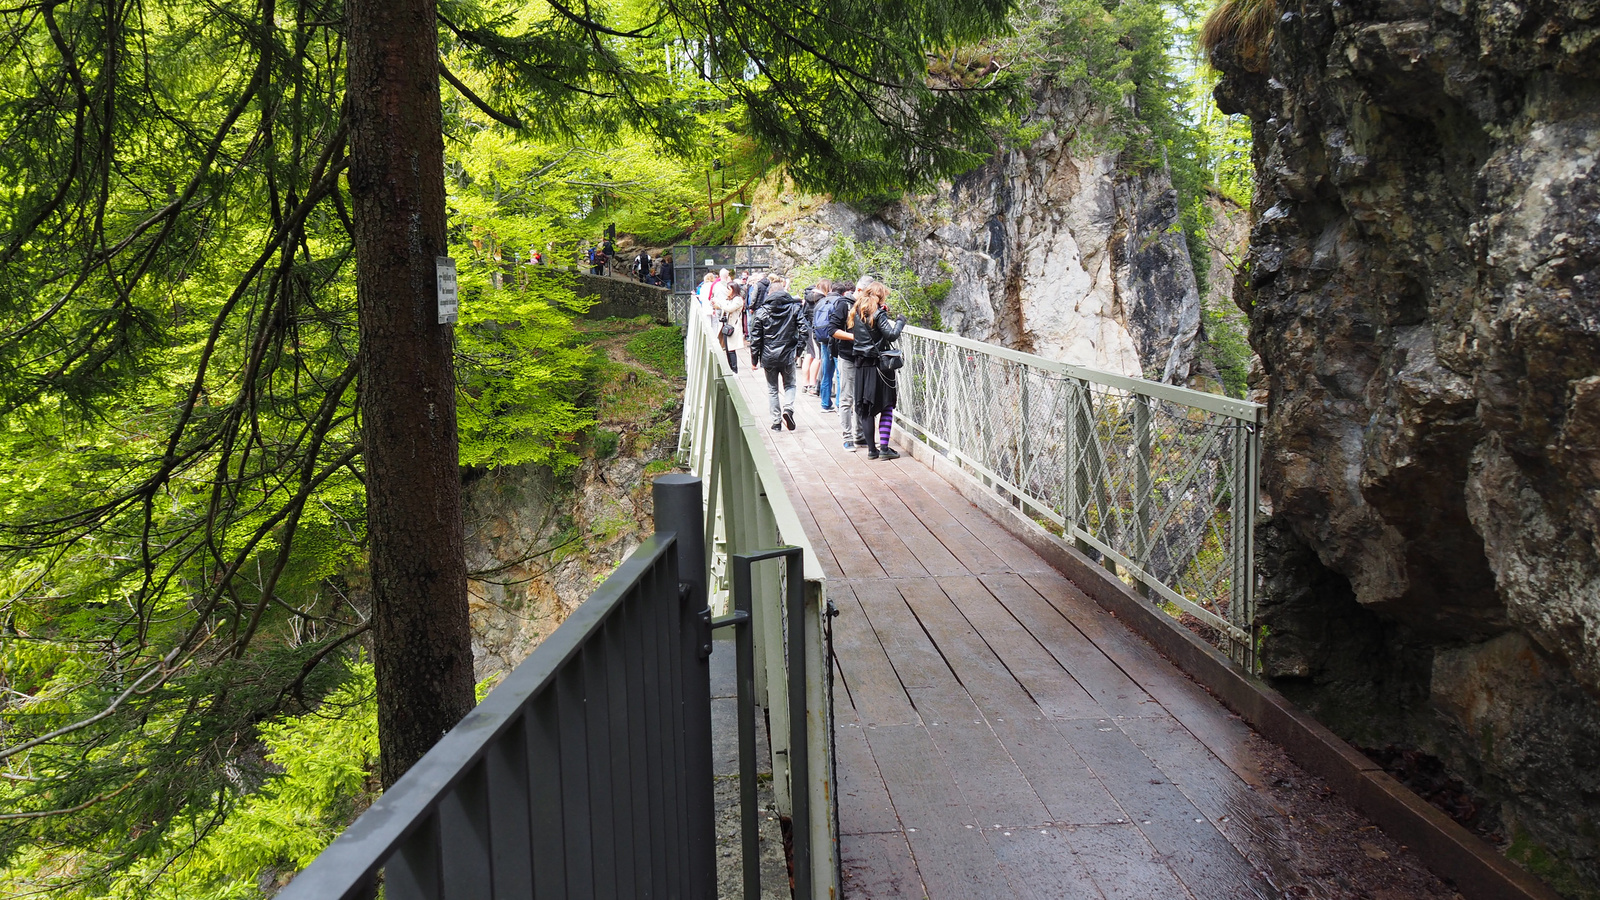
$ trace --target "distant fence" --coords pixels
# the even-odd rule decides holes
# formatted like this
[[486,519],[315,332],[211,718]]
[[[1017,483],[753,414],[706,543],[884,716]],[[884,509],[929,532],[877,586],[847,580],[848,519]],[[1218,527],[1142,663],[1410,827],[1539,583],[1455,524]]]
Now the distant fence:
[[1144,594],[1192,616],[1217,633],[1215,641],[1246,669],[1255,668],[1253,536],[1258,494],[1260,406],[1245,401],[1071,365],[953,335],[908,326],[900,342],[907,362],[900,376],[895,419],[916,436],[1034,514],[1060,528],[1064,536],[1137,584]]
[[736,273],[765,271],[773,266],[774,254],[772,245],[731,245],[709,246],[679,245],[672,248],[674,277],[673,284],[673,296],[670,300],[672,321],[682,324],[686,320],[690,297],[707,272],[715,273],[724,268]]

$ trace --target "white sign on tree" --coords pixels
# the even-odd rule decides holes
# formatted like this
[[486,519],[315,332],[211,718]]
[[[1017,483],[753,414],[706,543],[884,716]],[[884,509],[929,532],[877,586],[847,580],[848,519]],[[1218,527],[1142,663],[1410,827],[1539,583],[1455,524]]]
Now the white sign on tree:
[[458,303],[456,268],[454,259],[449,257],[436,257],[437,288],[438,294],[438,324],[457,323]]

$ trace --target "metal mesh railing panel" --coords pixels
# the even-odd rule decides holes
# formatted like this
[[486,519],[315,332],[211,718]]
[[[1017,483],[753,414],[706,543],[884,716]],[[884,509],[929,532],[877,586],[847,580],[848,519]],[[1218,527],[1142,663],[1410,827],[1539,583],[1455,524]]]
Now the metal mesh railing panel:
[[1094,555],[1113,562],[1149,596],[1191,614],[1215,633],[1214,641],[1242,664],[1253,665],[1251,563],[1257,437],[1255,419],[1208,409],[1204,394],[1113,376],[1097,382],[1094,372],[1009,352],[1002,355],[919,330],[908,330],[901,342],[907,362],[901,376],[897,415],[935,447],[1055,525]]

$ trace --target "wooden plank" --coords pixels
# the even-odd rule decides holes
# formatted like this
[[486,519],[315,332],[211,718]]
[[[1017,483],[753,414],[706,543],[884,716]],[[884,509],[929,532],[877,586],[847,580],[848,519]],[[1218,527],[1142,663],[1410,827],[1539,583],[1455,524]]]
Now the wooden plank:
[[1119,722],[1119,726],[1135,745],[1165,773],[1211,822],[1220,822],[1225,819],[1271,817],[1277,814],[1268,799],[1243,780],[1189,731],[1180,721],[1173,719],[1130,719]]
[[1011,678],[1018,682],[1044,714],[1065,718],[1096,717],[1104,714],[1097,703],[1059,662],[994,596],[976,577],[940,579],[940,585],[958,610],[983,638],[987,647],[992,650]]
[[1009,832],[990,830],[985,834],[1011,879],[1024,885],[1042,900],[1103,900],[1104,895],[1097,887],[1087,868],[1077,857],[1060,828],[1047,827],[1040,829],[1014,829]]
[[[903,504],[891,486],[889,489],[874,491],[871,495],[872,502],[889,529],[908,547],[927,574],[937,576],[970,574],[967,566],[949,550],[934,532]],[[892,485],[907,477],[901,474],[898,478],[883,480]]]
[[1065,738],[1047,720],[1012,717],[990,723],[992,729],[1048,810],[1049,821],[1057,825],[1072,825],[1112,823],[1127,815],[1088,766],[1083,761]]
[[1149,757],[1254,867],[1271,869],[1273,883],[1286,893],[1293,894],[1292,887],[1305,884],[1304,873],[1299,872],[1287,850],[1295,841],[1287,832],[1288,821],[1267,796],[1247,785],[1175,719],[1126,719],[1118,723],[1123,732]]
[[[960,584],[960,579],[907,579],[897,582],[897,587],[922,628],[936,645],[966,691],[986,714],[992,716],[1035,716],[1041,714],[1039,708],[994,653],[984,639],[951,601],[944,588],[945,583]],[[1011,635],[996,635],[996,640],[1013,640],[1027,637],[1018,625]]]
[[1001,527],[936,474],[930,472],[924,477],[917,479],[915,484],[957,521],[973,523],[972,534],[1005,563],[1009,571],[1028,572],[1054,572],[1051,567],[1023,543]]
[[946,709],[934,719],[932,713],[924,713],[927,731],[965,798],[968,806],[982,823],[1036,827],[1049,820],[1049,811],[1010,757],[998,738],[971,703],[966,701],[965,709],[953,709],[948,690],[911,690],[912,697],[920,709],[935,702]]
[[845,482],[834,488],[833,497],[846,517],[853,523],[886,575],[893,577],[926,577],[929,571],[919,562],[916,555],[892,529],[870,497],[859,492],[859,486],[853,482]]
[[858,489],[852,479],[840,468],[816,465],[813,459],[815,446],[802,447],[784,441],[785,446],[778,448],[790,470],[806,477],[800,482],[808,485],[803,500],[840,567],[842,577],[859,578],[883,577],[887,574],[870,545],[868,538],[873,537],[884,529],[880,518],[864,514],[860,509],[851,514],[840,503],[836,493],[854,494]]
[[1133,679],[1110,659],[1070,621],[1021,575],[1004,574],[982,576],[982,583],[1006,608],[1073,677],[1109,716],[1158,716],[1166,714],[1158,703]]
[[996,526],[973,506],[971,512],[976,513],[977,517],[958,518],[930,495],[920,484],[922,480],[939,477],[922,468],[917,471],[907,472],[889,484],[892,493],[913,515],[936,535],[944,546],[972,573],[982,573],[1010,571],[1011,567],[983,542],[974,532]]
[[826,577],[831,578],[843,577],[844,571],[812,509],[814,499],[828,495],[826,489],[817,476],[807,469],[791,465],[795,460],[803,457],[793,453],[782,453],[769,438],[768,445],[786,490],[793,501],[793,505]]
[[795,511],[823,569],[825,577],[832,578],[843,577],[843,570],[837,562],[821,528],[811,510],[808,491],[799,489],[802,487],[785,477],[785,487],[794,502]]
[[904,834],[898,832],[883,834],[853,834],[846,832],[840,838],[842,895],[847,900],[922,900],[926,893]]
[[892,806],[892,802],[862,729],[862,724],[851,707],[839,704],[835,711],[836,728],[835,749],[837,756],[839,824],[841,834],[899,832],[901,826]]
[[1098,614],[1076,610],[1077,603],[1092,603],[1068,581],[1058,575],[1043,577],[1028,574],[1025,579],[1050,601],[1076,593],[1080,599],[1070,607],[1063,603],[1060,609],[1074,609],[1071,618],[1084,635],[1135,681],[1169,714],[1178,720],[1246,783],[1264,785],[1264,777],[1251,747],[1254,735],[1248,724],[1228,711],[1200,685],[1190,679],[1139,637],[1102,610]]
[[864,725],[914,724],[920,721],[891,662],[858,601],[853,586],[840,582],[830,583],[830,595],[840,613],[833,623],[834,653],[856,711]]
[[813,503],[808,498],[808,506],[826,542],[839,565],[842,577],[853,578],[883,578],[886,574],[852,522],[843,512],[831,495],[826,496],[817,494]]
[[1236,900],[1240,898],[1277,896],[1276,892],[1164,774],[1134,746],[1112,719],[1053,720],[1057,727],[1099,777],[1192,895],[1203,900]]
[[956,680],[944,658],[929,640],[893,582],[885,580],[871,590],[857,585],[856,596],[903,686],[908,689],[935,687],[954,684]]
[[1139,830],[1130,824],[1069,828],[1065,838],[1107,900],[1177,900],[1191,896]]
[[931,900],[968,900],[1032,895],[1008,883],[992,850],[977,827],[975,817],[962,800],[950,770],[941,759],[925,729],[918,726],[898,726],[865,730],[903,825],[919,872]]

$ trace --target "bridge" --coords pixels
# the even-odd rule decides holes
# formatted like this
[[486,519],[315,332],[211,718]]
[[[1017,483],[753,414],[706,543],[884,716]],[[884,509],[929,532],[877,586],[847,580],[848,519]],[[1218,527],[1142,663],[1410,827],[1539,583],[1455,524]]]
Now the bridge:
[[[908,328],[896,431],[902,459],[872,462],[842,447],[840,418],[803,405],[794,431],[768,429],[764,378],[731,372],[705,321],[686,322],[688,374],[680,445],[690,473],[656,481],[656,534],[458,726],[285,890],[287,898],[386,898],[711,897],[716,895],[710,671],[714,631],[736,636],[741,837],[737,850],[746,898],[1264,897],[1322,895],[1289,846],[1317,840],[1273,799],[1270,770],[1297,761],[1471,897],[1550,897],[1548,891],[1254,678],[1256,645],[1251,551],[1259,451],[1256,405],[1064,364],[940,333]],[[757,755],[770,756],[773,801],[784,825],[790,883],[761,887]],[[771,744],[757,747],[759,719]]]

